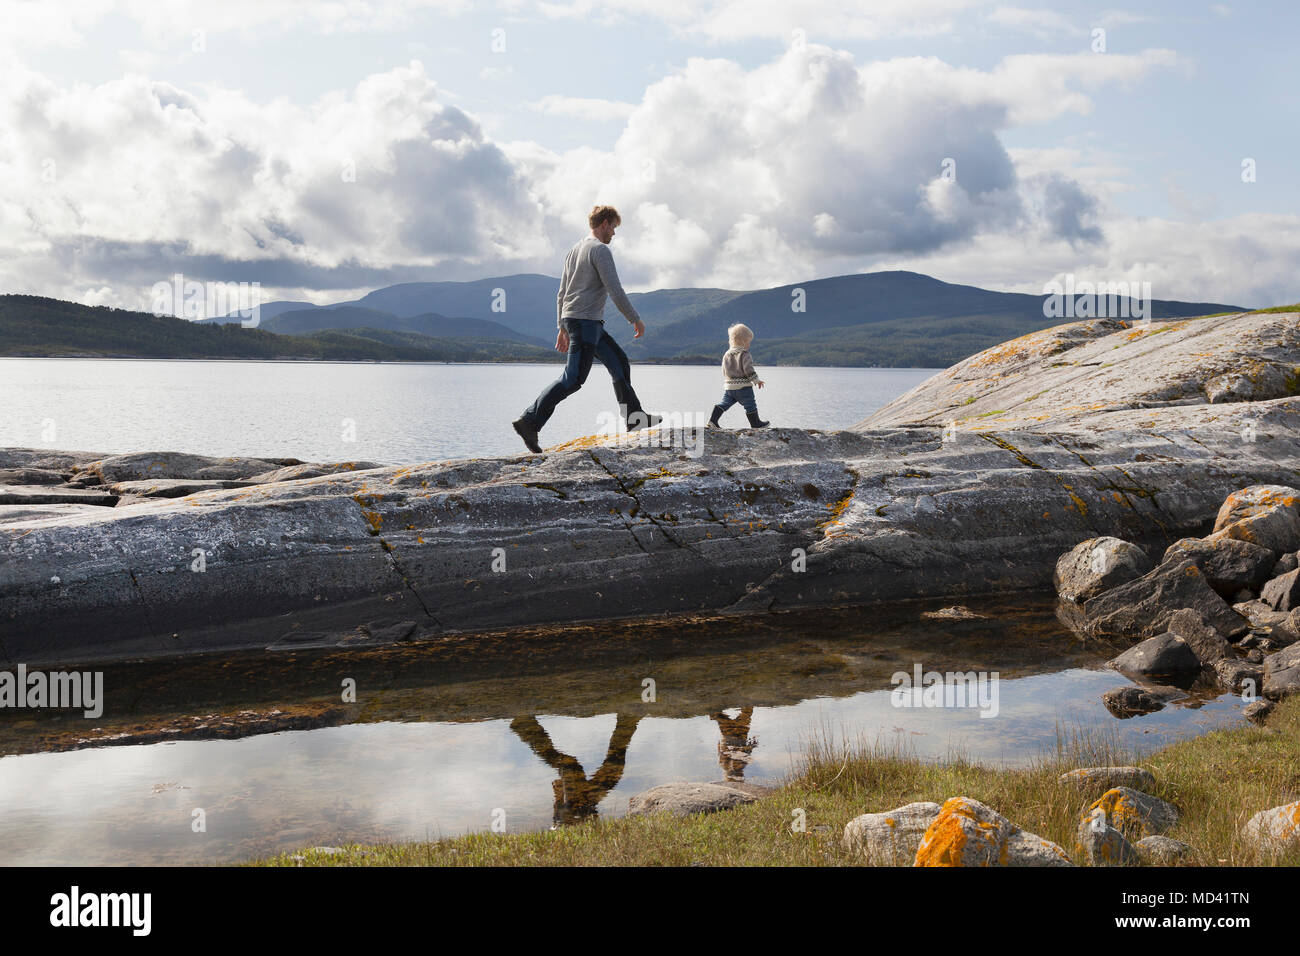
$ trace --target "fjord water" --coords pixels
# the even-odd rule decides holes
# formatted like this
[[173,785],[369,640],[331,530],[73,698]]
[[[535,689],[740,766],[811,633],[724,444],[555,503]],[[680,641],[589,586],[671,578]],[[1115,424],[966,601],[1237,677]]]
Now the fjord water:
[[[664,782],[738,779],[759,784],[780,782],[813,736],[865,740],[937,760],[958,753],[991,765],[1022,765],[1053,752],[1058,734],[1090,728],[1129,754],[1239,721],[1242,701],[1233,695],[1188,698],[1155,714],[1118,721],[1104,709],[1098,695],[1127,681],[1103,666],[1104,650],[1083,645],[1056,622],[1048,599],[1019,597],[1001,602],[969,602],[985,619],[959,622],[924,618],[922,605],[887,612],[844,609],[717,625],[620,626],[555,635],[551,654],[538,656],[520,640],[476,662],[418,645],[363,654],[282,652],[213,660],[121,665],[107,670],[104,720],[9,711],[0,716],[0,864],[205,863],[242,860],[308,846],[433,839],[489,829],[499,820],[512,833],[623,815],[631,795]],[[997,707],[900,707],[890,691],[893,673],[924,669],[997,673]],[[185,739],[62,751],[84,735],[164,740],[217,715],[310,713],[321,716],[317,729],[257,733],[237,739]],[[341,706],[339,688],[343,677],[356,679],[357,701]],[[655,701],[643,698],[646,677],[656,680]],[[204,832],[193,830],[196,810],[203,810]]]
[[[0,358],[0,447],[45,447],[118,453],[167,450],[219,456],[260,456],[318,461],[368,460],[386,464],[409,464],[440,459],[524,454],[524,449],[509,425],[560,372],[562,365],[484,364],[478,365]],[[847,428],[938,370],[764,367],[759,345],[754,356],[766,386],[757,392],[760,414],[775,425],[824,429]],[[647,411],[680,415],[687,424],[704,424],[723,390],[720,372],[716,366],[634,365],[632,381]],[[561,404],[541,436],[546,446],[600,431],[603,414],[616,407],[608,374],[597,362],[583,388]],[[734,407],[722,422],[735,429],[746,425],[742,409]]]

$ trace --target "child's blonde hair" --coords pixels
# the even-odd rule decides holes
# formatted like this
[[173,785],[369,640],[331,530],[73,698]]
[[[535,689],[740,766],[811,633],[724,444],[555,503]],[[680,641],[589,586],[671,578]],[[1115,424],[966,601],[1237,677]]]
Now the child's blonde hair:
[[754,333],[746,325],[737,323],[729,327],[728,332],[729,343],[732,348],[746,348],[754,340]]

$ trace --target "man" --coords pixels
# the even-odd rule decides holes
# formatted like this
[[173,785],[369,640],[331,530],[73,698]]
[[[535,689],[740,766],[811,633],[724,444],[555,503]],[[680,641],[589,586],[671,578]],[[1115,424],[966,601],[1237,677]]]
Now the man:
[[620,284],[609,245],[622,218],[612,206],[597,205],[589,214],[590,235],[579,241],[567,254],[557,297],[557,351],[567,352],[567,362],[562,376],[545,389],[512,425],[532,453],[541,453],[537,437],[560,401],[579,390],[585,382],[594,359],[599,359],[610,374],[620,409],[630,431],[660,423],[661,417],[644,412],[630,381],[630,365],[626,354],[604,328],[603,315],[608,295],[635,329],[635,339],[644,335],[645,326]]

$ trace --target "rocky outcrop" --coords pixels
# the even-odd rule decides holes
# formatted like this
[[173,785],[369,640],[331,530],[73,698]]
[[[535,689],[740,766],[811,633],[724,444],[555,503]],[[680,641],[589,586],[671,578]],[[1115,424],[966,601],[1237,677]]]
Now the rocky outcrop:
[[1065,600],[1081,603],[1116,585],[1141,577],[1152,570],[1153,565],[1146,552],[1132,543],[1113,537],[1100,537],[1086,540],[1060,558],[1055,568],[1054,581],[1058,595]]
[[[304,476],[297,461],[146,454],[94,457],[37,450],[0,453],[0,467],[66,471],[70,484],[102,490],[127,482],[252,481],[251,486],[199,491],[176,498],[139,497],[137,484],[112,507],[63,504],[0,506],[0,622],[9,659],[36,662],[216,650],[262,641],[248,623],[281,615],[285,631],[328,608],[340,632],[383,615],[419,621],[420,638],[513,625],[677,613],[758,613],[795,607],[964,596],[1050,586],[1057,558],[1088,538],[1116,537],[1158,555],[1181,538],[1207,535],[1227,495],[1255,485],[1286,485],[1300,466],[1300,399],[1264,390],[1253,402],[1208,403],[1206,383],[1254,362],[1281,362],[1299,346],[1296,314],[1231,316],[1134,326],[1094,319],[1032,334],[965,360],[846,431],[661,429],[571,441],[539,456],[435,462]],[[1292,531],[1285,518],[1254,522],[1245,500],[1221,535],[1272,549]],[[1235,611],[1193,601],[1207,622],[1231,640]],[[1224,601],[1192,559],[1202,594]]]

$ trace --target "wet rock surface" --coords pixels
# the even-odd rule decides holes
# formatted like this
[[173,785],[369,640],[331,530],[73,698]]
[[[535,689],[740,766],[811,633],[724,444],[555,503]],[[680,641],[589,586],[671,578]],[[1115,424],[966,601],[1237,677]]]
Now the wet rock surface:
[[[117,504],[60,512],[0,510],[0,614],[10,658],[37,661],[179,653],[244,646],[252,622],[279,614],[283,632],[308,613],[330,607],[340,628],[373,619],[376,606],[442,635],[529,623],[561,623],[662,614],[753,613],[823,605],[873,604],[911,598],[969,596],[1051,586],[1056,560],[1088,538],[1116,537],[1156,555],[1181,538],[1208,534],[1228,496],[1249,486],[1286,486],[1300,466],[1300,398],[1287,396],[1209,404],[1206,383],[1251,361],[1281,361],[1298,347],[1294,313],[1127,325],[1109,320],[1086,321],[1039,332],[988,350],[929,380],[849,431],[791,429],[725,431],[701,436],[668,429],[575,440],[538,456],[434,462],[399,468],[340,462],[314,478],[295,459],[211,459],[174,452],[111,456],[32,449],[0,451],[0,468],[38,468],[70,474],[67,484],[92,489],[125,482],[254,481],[252,486],[198,491],[178,498],[124,496]],[[1300,549],[1300,526],[1263,499],[1242,501],[1216,534],[1266,548]],[[1196,578],[1191,606],[1230,640],[1247,627],[1192,561]],[[1157,636],[1158,631],[1116,618],[1101,629],[1134,637]]]

